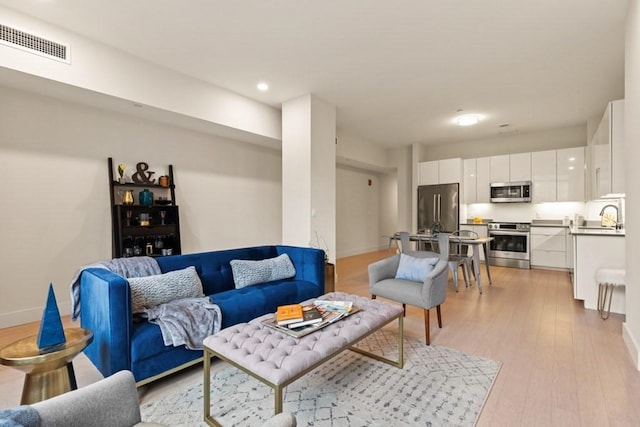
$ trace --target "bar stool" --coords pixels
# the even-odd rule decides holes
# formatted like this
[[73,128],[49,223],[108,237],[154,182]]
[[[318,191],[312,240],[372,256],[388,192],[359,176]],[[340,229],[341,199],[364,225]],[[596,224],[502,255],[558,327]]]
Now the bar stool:
[[625,285],[625,269],[599,268],[596,273],[596,279],[599,285],[598,292],[598,311],[602,319],[605,320],[609,318],[612,298],[614,288],[619,286],[624,287]]

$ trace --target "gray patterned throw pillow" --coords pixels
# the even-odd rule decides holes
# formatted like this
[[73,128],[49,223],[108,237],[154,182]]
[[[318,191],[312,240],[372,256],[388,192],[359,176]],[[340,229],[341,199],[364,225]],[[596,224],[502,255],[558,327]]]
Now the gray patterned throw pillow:
[[278,257],[256,261],[250,260],[234,260],[230,261],[235,285],[238,288],[287,278],[294,277],[296,273],[294,265],[287,254],[283,254]]
[[178,299],[204,296],[202,284],[194,266],[191,266],[184,269],[169,272],[165,274],[141,277],[127,279],[131,290],[132,308],[133,313],[143,313],[145,308],[153,307]]

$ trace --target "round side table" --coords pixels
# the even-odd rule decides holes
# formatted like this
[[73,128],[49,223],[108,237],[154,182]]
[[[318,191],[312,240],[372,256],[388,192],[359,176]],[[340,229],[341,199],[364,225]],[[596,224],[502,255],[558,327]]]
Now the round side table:
[[0,350],[0,364],[13,367],[26,373],[21,400],[22,405],[38,402],[66,392],[76,388],[72,359],[78,355],[93,339],[93,333],[89,330],[82,328],[64,328],[66,340],[64,346],[54,351],[40,354],[37,344],[37,335],[30,336],[10,344]]

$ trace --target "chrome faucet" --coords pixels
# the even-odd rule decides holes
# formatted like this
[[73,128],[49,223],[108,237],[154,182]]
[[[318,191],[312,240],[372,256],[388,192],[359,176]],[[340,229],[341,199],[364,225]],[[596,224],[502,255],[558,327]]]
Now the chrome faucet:
[[606,204],[602,209],[599,215],[602,217],[601,224],[601,226],[604,226],[604,214],[606,209],[610,207],[614,208],[616,212],[615,221],[615,226],[617,229],[618,225],[619,210],[617,206],[612,204]]

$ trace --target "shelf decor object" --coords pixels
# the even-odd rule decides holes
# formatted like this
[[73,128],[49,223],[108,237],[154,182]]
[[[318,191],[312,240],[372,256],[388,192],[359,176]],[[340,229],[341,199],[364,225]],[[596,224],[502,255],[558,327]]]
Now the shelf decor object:
[[126,183],[125,173],[125,169],[126,169],[125,165],[121,163],[121,164],[118,165],[119,183],[123,184]]
[[118,177],[120,170],[119,164],[108,158],[108,166],[113,238],[112,251],[112,258],[148,255],[155,257],[181,254],[179,215],[179,209],[176,204],[175,189],[172,165],[168,165],[166,171],[158,170],[159,178],[156,183],[143,181],[148,181],[155,172],[149,171],[149,164],[140,161],[136,166],[137,172],[123,184]]
[[37,340],[37,345],[40,352],[42,354],[54,351],[63,346],[66,342],[64,331],[52,284],[50,284],[45,308],[43,314]]
[[136,166],[136,172],[132,175],[132,179],[134,183],[139,184],[152,184],[155,182],[155,178],[150,178],[156,173],[148,170],[150,166],[145,162],[139,162]]

